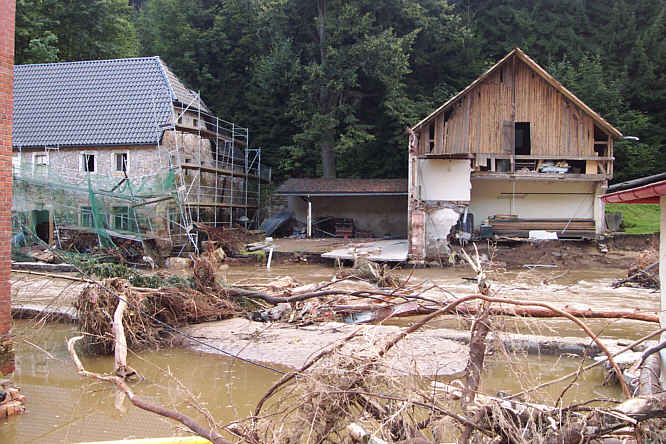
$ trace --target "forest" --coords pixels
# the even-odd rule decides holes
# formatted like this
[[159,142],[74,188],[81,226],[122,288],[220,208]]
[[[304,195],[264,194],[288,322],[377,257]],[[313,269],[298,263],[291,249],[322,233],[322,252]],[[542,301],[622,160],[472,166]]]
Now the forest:
[[272,166],[276,182],[289,177],[405,177],[407,173],[407,127],[416,123],[517,45],[627,136],[639,136],[640,142],[621,141],[616,144],[615,183],[666,170],[666,0],[353,0],[16,0],[16,64],[25,64],[158,55],[191,88],[197,90],[215,114],[249,128],[252,145],[263,149],[263,161]]

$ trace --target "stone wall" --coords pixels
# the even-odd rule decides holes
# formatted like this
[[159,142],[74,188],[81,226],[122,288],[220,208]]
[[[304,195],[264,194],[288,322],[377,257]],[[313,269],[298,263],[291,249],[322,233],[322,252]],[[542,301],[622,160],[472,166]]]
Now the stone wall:
[[11,339],[9,335],[11,326],[11,320],[10,285],[9,281],[11,270],[10,239],[11,235],[11,207],[12,185],[11,165],[12,139],[13,80],[15,0],[0,0],[0,372],[7,374],[13,372],[14,365]]

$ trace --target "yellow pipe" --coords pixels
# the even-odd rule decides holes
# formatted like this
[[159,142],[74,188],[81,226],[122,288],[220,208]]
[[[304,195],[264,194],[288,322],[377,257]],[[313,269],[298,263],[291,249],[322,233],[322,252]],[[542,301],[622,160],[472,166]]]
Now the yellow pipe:
[[188,437],[178,437],[156,438],[139,439],[129,440],[122,440],[98,442],[78,443],[81,444],[212,444],[209,440],[196,436],[192,436]]

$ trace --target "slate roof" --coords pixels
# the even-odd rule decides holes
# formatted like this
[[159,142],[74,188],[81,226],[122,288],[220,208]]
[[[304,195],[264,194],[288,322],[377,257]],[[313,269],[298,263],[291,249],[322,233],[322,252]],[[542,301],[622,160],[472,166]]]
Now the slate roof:
[[281,195],[351,195],[406,195],[408,190],[407,179],[342,179],[338,178],[334,179],[311,179],[305,178],[299,179],[291,178],[286,181],[276,190],[276,194]]
[[[167,124],[171,115],[173,101],[188,103],[195,97],[176,77],[158,57],[137,58],[25,65],[14,66],[14,88],[13,147],[135,145],[154,144],[161,136],[160,125]],[[202,110],[207,111],[204,104]]]

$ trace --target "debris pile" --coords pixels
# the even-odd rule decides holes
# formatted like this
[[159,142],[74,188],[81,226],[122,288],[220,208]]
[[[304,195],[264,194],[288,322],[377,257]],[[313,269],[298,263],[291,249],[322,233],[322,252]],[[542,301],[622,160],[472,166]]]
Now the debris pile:
[[25,411],[25,395],[22,394],[20,388],[9,384],[9,381],[3,381],[0,385],[1,386],[0,393],[0,417],[4,418],[6,417],[20,415]]
[[654,289],[660,289],[659,274],[659,258],[657,250],[651,249],[642,252],[634,263],[632,263],[627,272],[627,278],[616,281],[613,285],[614,289],[622,286],[633,287],[640,287]]
[[140,349],[172,344],[174,338],[172,330],[166,326],[177,327],[187,324],[223,319],[238,314],[240,310],[234,302],[215,294],[187,287],[163,287],[156,289],[132,286],[128,280],[117,278],[109,278],[102,282],[103,288],[92,284],[84,290],[75,303],[78,317],[80,330],[86,334],[85,342],[91,352],[99,354],[110,354],[114,351],[113,321],[111,316],[118,304],[118,295],[128,302],[124,323],[127,339],[127,344],[130,349]]

